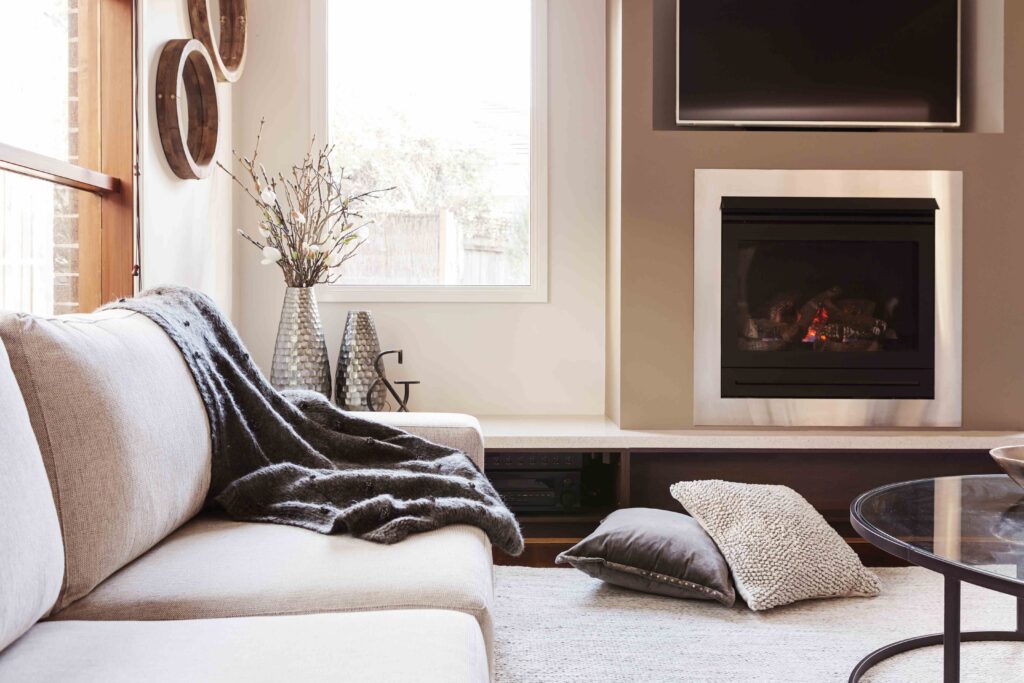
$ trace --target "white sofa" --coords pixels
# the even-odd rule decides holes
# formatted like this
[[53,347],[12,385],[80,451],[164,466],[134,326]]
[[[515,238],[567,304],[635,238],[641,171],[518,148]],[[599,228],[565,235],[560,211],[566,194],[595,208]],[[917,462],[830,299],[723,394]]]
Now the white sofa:
[[[201,508],[209,486],[209,426],[196,388],[175,346],[157,326],[141,315],[120,311],[84,316],[47,318],[0,314],[0,681],[487,681],[491,672],[493,591],[490,544],[482,532],[469,526],[447,527],[387,547],[346,536],[327,536],[286,526],[239,523]],[[464,415],[414,414],[367,415],[465,451],[483,468],[483,445],[477,421]]]

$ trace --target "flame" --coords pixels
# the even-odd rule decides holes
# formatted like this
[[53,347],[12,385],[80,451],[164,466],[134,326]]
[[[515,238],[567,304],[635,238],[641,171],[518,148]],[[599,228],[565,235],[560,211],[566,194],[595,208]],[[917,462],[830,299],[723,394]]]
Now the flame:
[[828,339],[827,335],[819,333],[819,327],[827,323],[829,316],[828,312],[825,307],[819,307],[816,312],[808,328],[807,334],[801,341],[805,343],[811,343],[819,340],[824,341]]

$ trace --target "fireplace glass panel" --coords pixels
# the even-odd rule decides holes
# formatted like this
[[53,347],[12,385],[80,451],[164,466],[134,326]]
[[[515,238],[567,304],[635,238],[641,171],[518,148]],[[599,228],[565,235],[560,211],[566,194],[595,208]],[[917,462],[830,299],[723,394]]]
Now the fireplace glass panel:
[[931,399],[934,393],[935,200],[907,198],[773,198],[722,197],[722,398],[866,398]]
[[736,242],[736,292],[737,350],[746,352],[873,353],[917,351],[919,344],[919,245],[916,241],[862,240],[785,240],[741,239]]

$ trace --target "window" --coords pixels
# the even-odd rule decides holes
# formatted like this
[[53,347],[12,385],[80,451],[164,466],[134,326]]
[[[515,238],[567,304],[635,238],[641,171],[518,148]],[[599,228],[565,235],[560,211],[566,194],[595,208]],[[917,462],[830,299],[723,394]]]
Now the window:
[[[18,105],[0,107],[0,308],[50,315],[91,310],[107,299],[132,293],[133,182],[132,0],[36,0],[30,3],[6,3],[0,29],[0,62],[9,66],[0,70],[0,91]],[[104,137],[102,130],[117,131]],[[101,33],[111,39],[100,42]]]
[[314,124],[335,148],[334,160],[359,191],[394,186],[366,206],[369,237],[357,257],[344,264],[339,283],[324,293],[325,299],[360,300],[546,300],[546,4],[538,0],[511,0],[499,3],[462,0],[322,0],[312,28],[322,41],[323,89],[314,87],[314,112],[323,118]]
[[83,302],[83,293],[88,300],[90,288],[98,287],[98,282],[89,282],[90,276],[97,277],[99,272],[81,274],[81,266],[94,257],[94,245],[82,243],[96,232],[91,220],[96,198],[85,192],[0,170],[0,309],[23,311],[42,315],[72,313],[95,305],[99,302]]

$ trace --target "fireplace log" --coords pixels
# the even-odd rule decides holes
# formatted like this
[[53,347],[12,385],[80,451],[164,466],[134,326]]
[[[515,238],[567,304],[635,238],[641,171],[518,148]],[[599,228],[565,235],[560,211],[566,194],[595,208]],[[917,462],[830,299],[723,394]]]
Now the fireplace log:
[[740,338],[737,340],[739,350],[744,351],[756,351],[760,352],[769,351],[777,351],[784,350],[790,343],[780,339],[750,339]]
[[844,339],[854,338],[861,339],[880,337],[884,335],[888,327],[886,321],[867,315],[849,313],[836,304],[826,303],[824,307],[828,315],[828,322],[843,326],[843,335]]
[[739,330],[746,330],[751,318],[749,311],[749,304],[745,301],[739,301],[737,306],[736,323]]
[[877,307],[876,302],[866,299],[842,299],[835,302],[836,307],[845,314],[853,316],[866,317],[872,317]]
[[773,322],[780,323],[793,320],[796,317],[799,294],[796,290],[790,290],[774,295],[768,302],[766,307],[767,311],[767,318]]
[[814,351],[833,352],[875,352],[880,350],[880,343],[876,340],[871,340],[865,339],[846,341],[835,341],[831,339],[818,339],[814,344]]
[[770,319],[758,318],[748,318],[743,329],[743,336],[748,339],[761,340],[781,340],[785,342],[795,341],[800,335],[800,327],[794,323],[777,322]]
[[877,340],[884,333],[875,333],[876,327],[860,327],[840,322],[833,322],[831,320],[826,323],[816,323],[813,327],[815,340],[825,340],[843,343],[862,340]]
[[798,313],[797,319],[797,323],[805,329],[810,326],[819,310],[827,305],[833,305],[832,301],[842,293],[842,289],[837,286],[833,287],[818,293],[803,304]]

